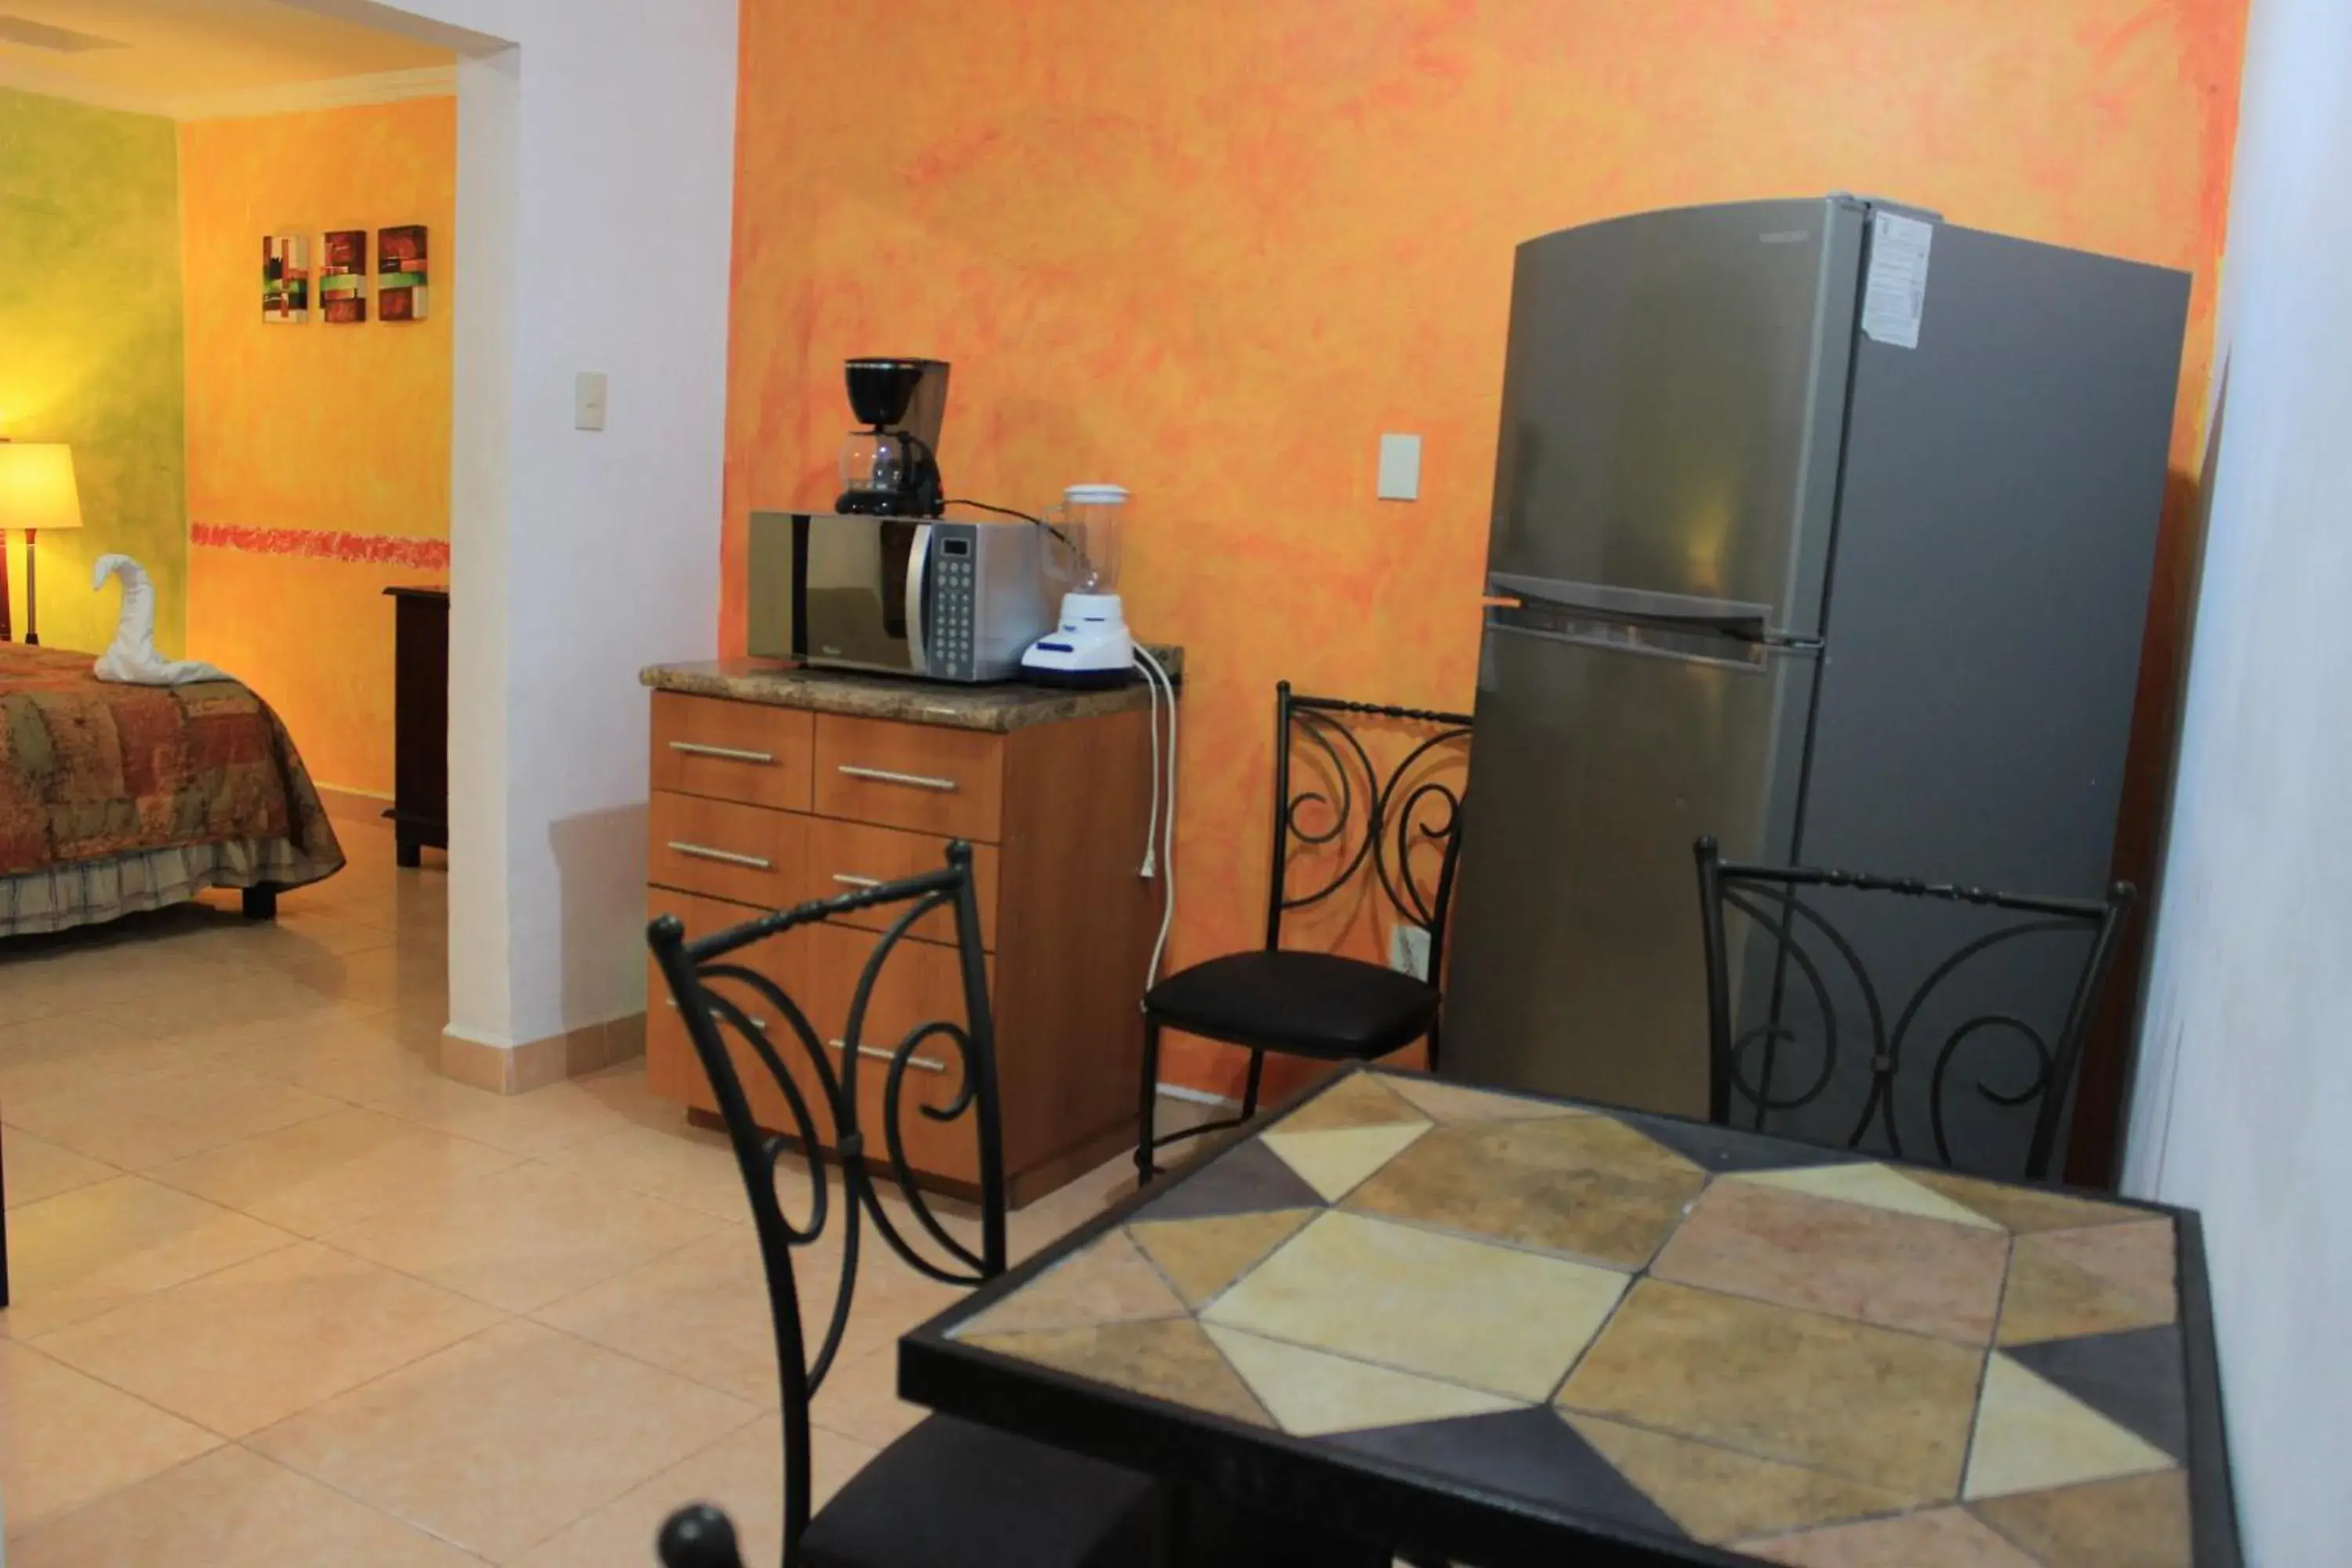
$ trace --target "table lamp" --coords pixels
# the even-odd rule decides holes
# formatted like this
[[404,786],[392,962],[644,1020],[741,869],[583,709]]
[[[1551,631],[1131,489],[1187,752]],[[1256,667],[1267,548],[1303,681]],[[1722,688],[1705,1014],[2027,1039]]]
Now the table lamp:
[[14,527],[26,530],[26,645],[37,646],[35,549],[38,531],[82,527],[70,446],[63,443],[18,443],[0,440],[0,642],[8,639],[5,553],[5,531]]

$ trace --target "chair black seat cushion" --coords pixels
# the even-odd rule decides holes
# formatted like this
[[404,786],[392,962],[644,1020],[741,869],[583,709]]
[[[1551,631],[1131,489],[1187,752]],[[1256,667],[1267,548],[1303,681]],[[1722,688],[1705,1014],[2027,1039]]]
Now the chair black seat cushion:
[[1227,1041],[1323,1058],[1367,1059],[1385,1056],[1425,1034],[1439,1010],[1440,993],[1423,981],[1378,964],[1327,952],[1276,951],[1243,952],[1206,962],[1167,977],[1147,994],[1146,1010],[1171,1026]]
[[1163,1563],[1166,1518],[1160,1488],[1146,1477],[1085,1457],[952,1418],[932,1415],[877,1456],[817,1513],[801,1540],[806,1568],[1157,1568]]

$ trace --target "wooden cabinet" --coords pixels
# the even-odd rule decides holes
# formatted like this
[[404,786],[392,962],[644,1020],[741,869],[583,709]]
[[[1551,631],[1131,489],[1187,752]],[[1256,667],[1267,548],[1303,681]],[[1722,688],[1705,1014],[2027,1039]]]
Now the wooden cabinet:
[[[657,689],[653,698],[648,916],[676,912],[696,936],[782,907],[938,868],[952,838],[971,841],[997,1043],[1009,1184],[1015,1203],[1025,1202],[1129,1145],[1142,1032],[1139,1001],[1162,889],[1138,875],[1151,795],[1150,717],[1140,705],[996,730],[874,717]],[[862,1031],[858,1099],[877,1151],[883,1060],[913,1026],[962,1015],[951,924],[941,912],[913,929],[879,973]],[[863,911],[757,945],[744,961],[793,997],[839,1064],[854,994],[876,938],[897,911]],[[649,971],[648,1083],[655,1092],[707,1113],[716,1107],[662,978]],[[901,1119],[910,1162],[929,1184],[969,1193],[977,1179],[969,1121],[944,1126],[911,1113]],[[914,1104],[944,1104],[959,1082],[945,1042],[910,1061],[906,1091]],[[788,1104],[756,1060],[738,1059],[753,1106],[772,1131],[793,1133]],[[734,998],[759,1025],[774,1010],[740,984]]]
[[446,848],[449,594],[442,588],[395,586],[383,591],[395,601],[394,735],[394,800],[383,815],[394,823],[396,864],[412,868],[421,864],[421,847]]

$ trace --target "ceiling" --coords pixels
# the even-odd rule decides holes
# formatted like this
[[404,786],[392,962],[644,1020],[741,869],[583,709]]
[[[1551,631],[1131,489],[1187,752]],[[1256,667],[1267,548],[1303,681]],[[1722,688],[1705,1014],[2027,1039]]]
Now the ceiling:
[[[291,107],[315,94],[320,102],[410,95],[402,87],[446,92],[454,58],[449,50],[275,0],[0,0],[0,85],[110,106],[187,117]],[[342,95],[321,84],[352,85]]]

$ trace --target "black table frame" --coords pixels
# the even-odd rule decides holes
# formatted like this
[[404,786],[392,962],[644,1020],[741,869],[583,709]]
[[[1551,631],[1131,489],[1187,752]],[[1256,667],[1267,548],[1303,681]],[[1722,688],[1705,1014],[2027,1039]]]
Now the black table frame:
[[[1206,1148],[1193,1162],[1120,1202],[900,1340],[899,1396],[940,1413],[1122,1465],[1244,1507],[1290,1517],[1402,1554],[1454,1558],[1487,1568],[1554,1568],[1564,1560],[1590,1568],[1704,1564],[1717,1568],[1754,1568],[1755,1559],[1701,1543],[1652,1534],[1610,1518],[1538,1505],[1525,1498],[1468,1486],[1403,1465],[1202,1412],[956,1342],[949,1332],[1131,1216],[1229,1149],[1341,1079],[1341,1073],[1303,1092]],[[2189,1419],[2186,1472],[2197,1568],[2240,1568],[2242,1557],[2231,1482],[2201,1229],[2194,1211],[2045,1184],[2010,1183],[2137,1209],[2173,1219]],[[1607,1111],[1586,1101],[1513,1092],[1522,1099]],[[1934,1167],[1886,1159],[1895,1169]]]

